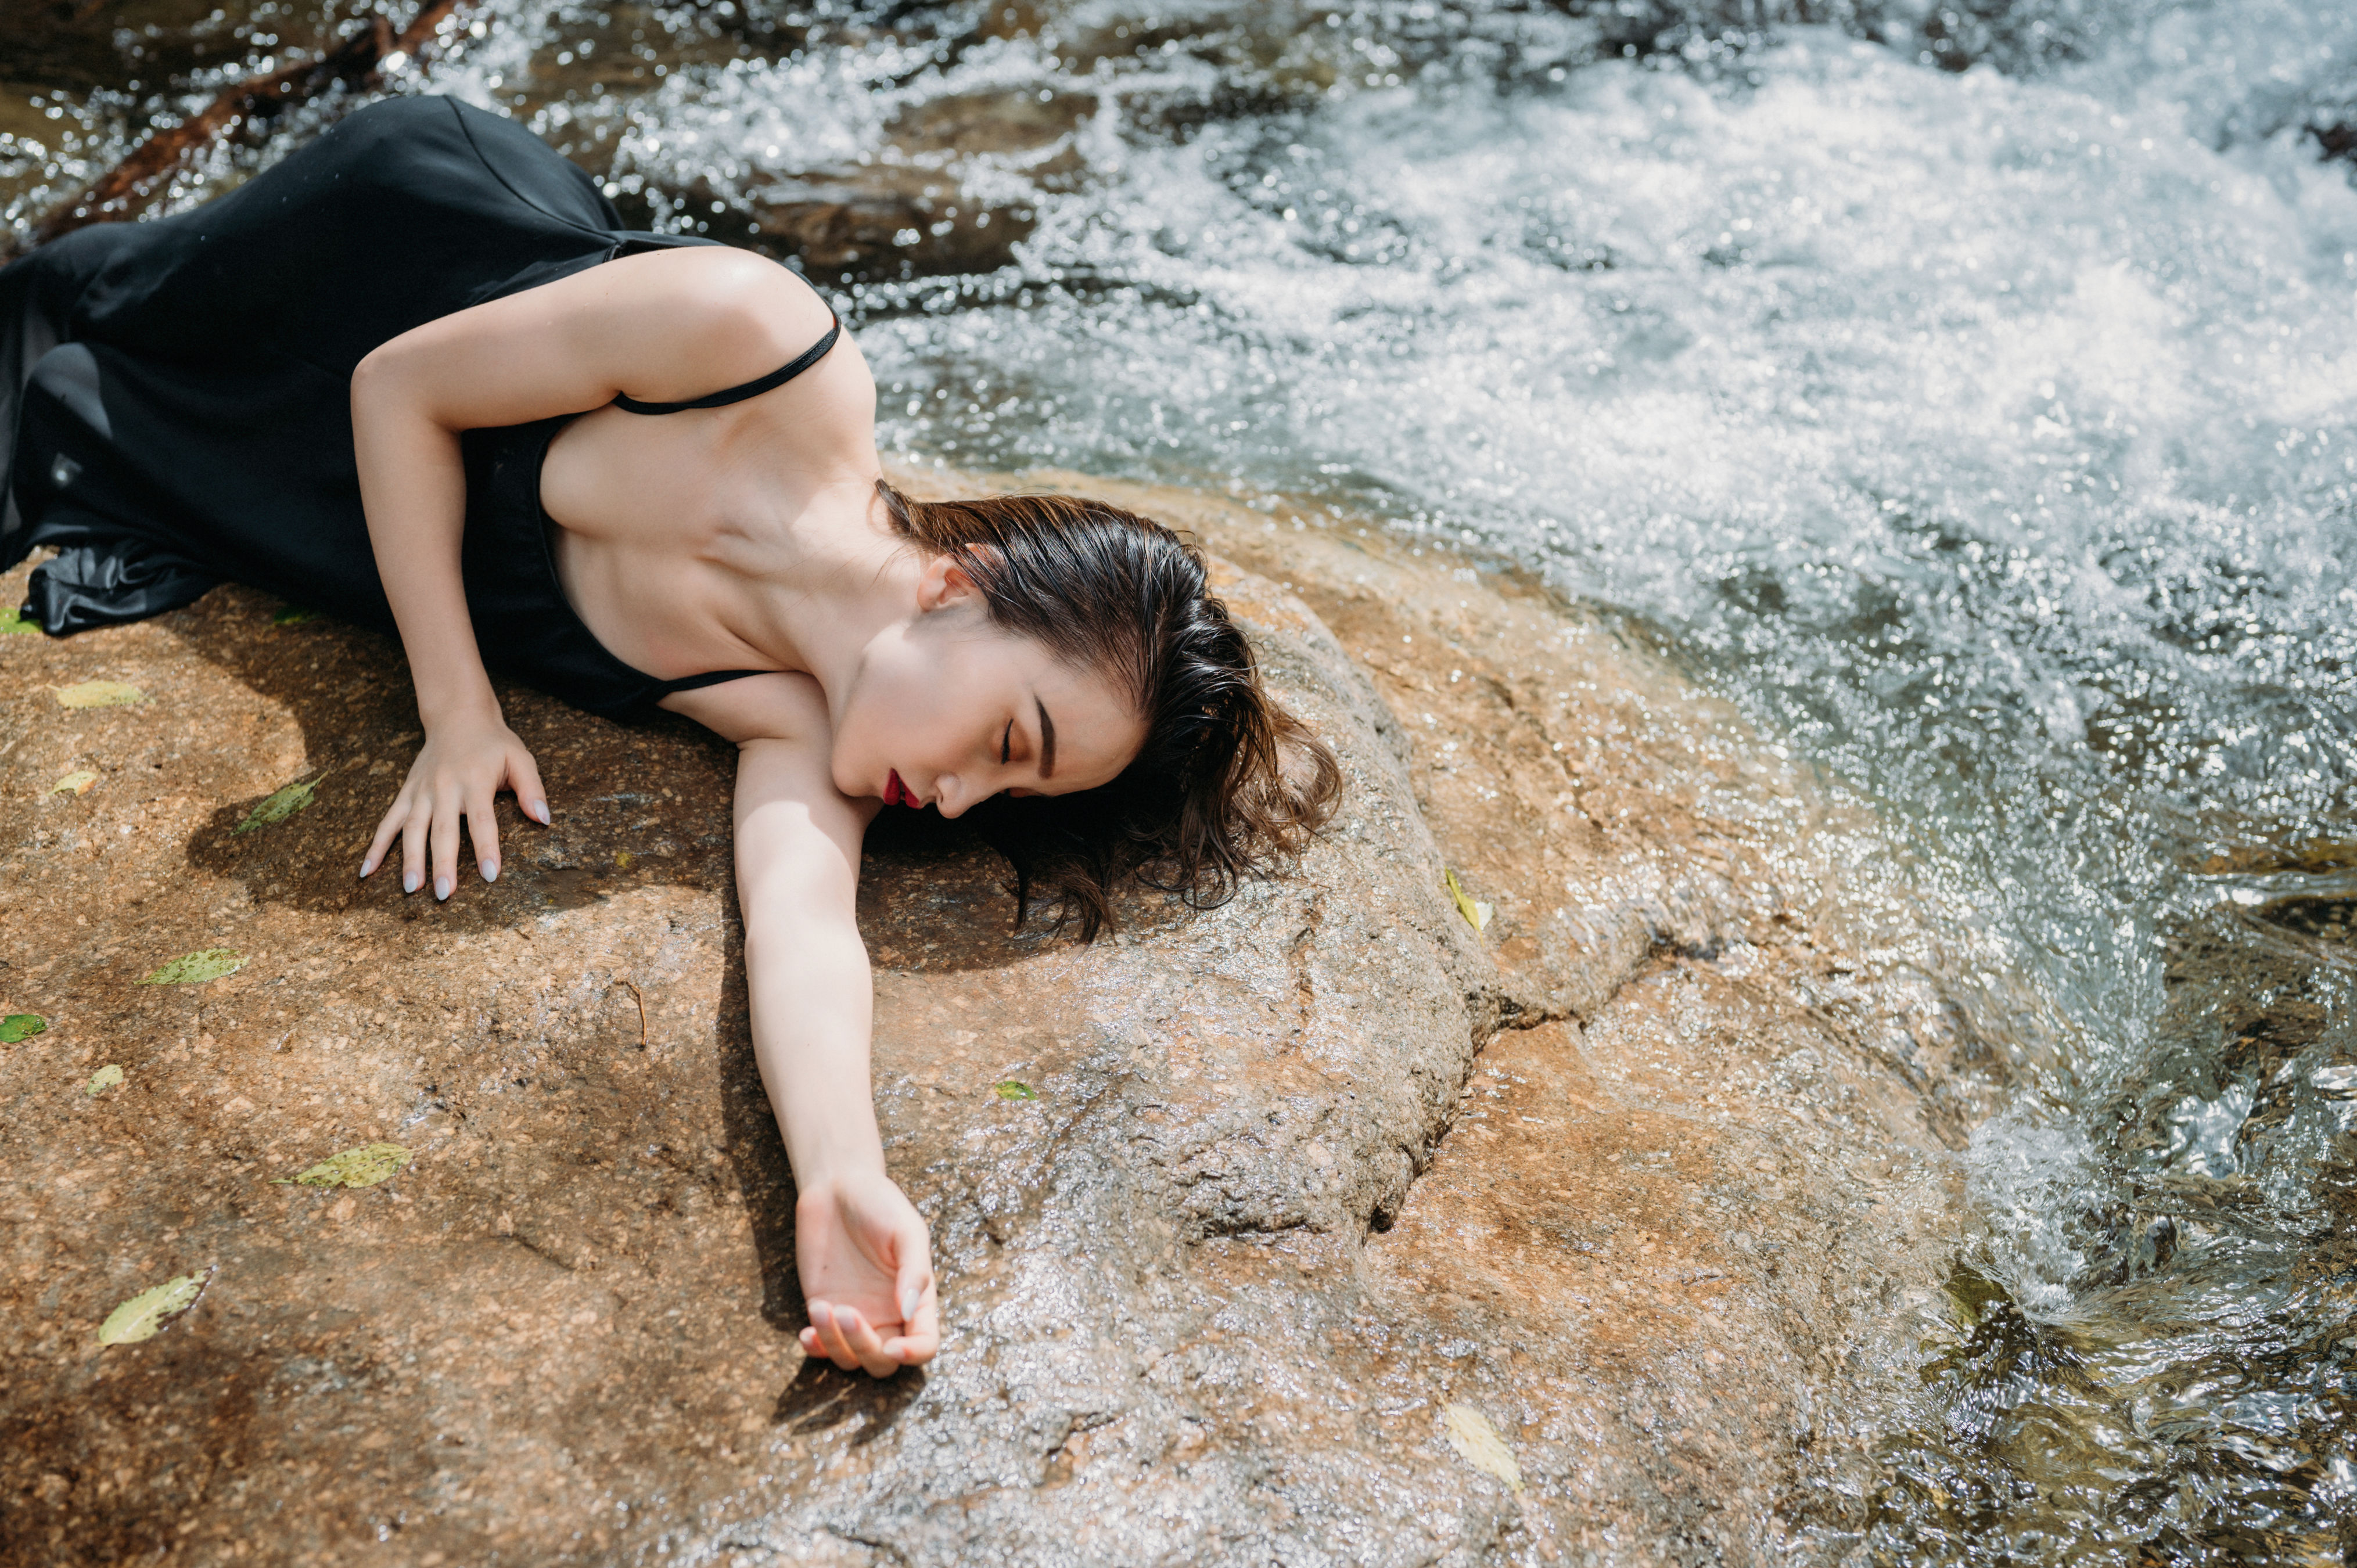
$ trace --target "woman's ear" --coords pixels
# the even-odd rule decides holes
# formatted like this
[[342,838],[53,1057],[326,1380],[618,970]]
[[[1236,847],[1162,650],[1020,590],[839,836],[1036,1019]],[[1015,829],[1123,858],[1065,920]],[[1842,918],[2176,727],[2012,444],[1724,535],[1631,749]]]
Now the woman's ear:
[[948,551],[930,558],[918,583],[919,611],[927,613],[981,599],[981,591],[964,565],[966,550],[979,553],[983,547],[969,545],[965,551]]

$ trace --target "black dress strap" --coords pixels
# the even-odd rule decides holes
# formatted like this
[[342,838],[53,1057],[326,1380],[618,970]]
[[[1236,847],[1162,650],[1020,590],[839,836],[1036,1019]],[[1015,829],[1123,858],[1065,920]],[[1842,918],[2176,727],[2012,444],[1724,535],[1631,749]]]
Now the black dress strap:
[[675,402],[644,402],[619,393],[613,405],[631,413],[652,415],[720,407],[744,401],[780,386],[818,363],[830,350],[840,336],[840,318],[834,318],[825,335],[814,346],[781,368],[756,380],[697,399]]

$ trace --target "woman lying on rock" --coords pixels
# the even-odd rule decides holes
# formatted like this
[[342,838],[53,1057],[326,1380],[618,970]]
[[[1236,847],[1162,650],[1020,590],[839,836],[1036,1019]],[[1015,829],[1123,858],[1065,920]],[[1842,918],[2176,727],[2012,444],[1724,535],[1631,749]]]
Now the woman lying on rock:
[[591,178],[508,121],[436,97],[375,104],[233,194],[166,221],[84,228],[0,272],[0,429],[12,429],[0,568],[46,544],[25,612],[54,634],[159,614],[231,579],[399,636],[411,665],[425,740],[359,867],[371,875],[398,841],[404,891],[455,892],[462,822],[486,881],[501,865],[493,796],[512,789],[525,816],[551,820],[535,761],[505,723],[487,668],[603,715],[681,713],[739,746],[734,822],[755,1051],[798,1181],[797,1246],[809,1352],[879,1375],[931,1359],[940,1340],[926,1224],[886,1173],[868,1085],[872,984],[854,912],[862,833],[882,803],[961,814],[987,800],[1024,890],[1045,888],[1092,934],[1122,881],[1135,878],[1202,902],[1293,844],[1334,797],[1333,759],[1262,694],[1248,648],[1206,585],[1201,557],[1160,526],[1104,505],[1045,496],[923,504],[881,480],[870,373],[816,293],[785,267],[716,244],[626,232]]

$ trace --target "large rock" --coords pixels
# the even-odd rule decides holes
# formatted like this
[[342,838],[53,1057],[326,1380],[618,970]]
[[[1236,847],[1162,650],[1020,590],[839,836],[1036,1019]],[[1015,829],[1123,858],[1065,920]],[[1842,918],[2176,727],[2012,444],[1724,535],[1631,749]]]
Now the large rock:
[[[0,1048],[9,1154],[0,1265],[0,1516],[12,1561],[303,1562],[368,1543],[379,1562],[1103,1563],[1758,1560],[1777,1548],[1780,1508],[1898,1380],[1959,1223],[1952,1147],[2007,1066],[1973,1026],[1990,1004],[1964,989],[1882,835],[1626,636],[1508,576],[1345,526],[1092,481],[1208,539],[1277,690],[1343,757],[1347,804],[1298,871],[1197,917],[1140,904],[1122,935],[1088,948],[1015,930],[996,865],[955,835],[880,828],[861,895],[877,967],[876,1095],[893,1169],[934,1225],[948,1337],[933,1368],[879,1384],[803,1361],[788,1173],[755,1079],[730,887],[727,751],[683,725],[626,729],[509,692],[556,804],[549,831],[508,819],[509,874],[439,907],[351,872],[414,739],[409,689],[390,645],[229,588],[163,621],[74,639],[0,638],[6,714],[0,1011],[46,1015],[49,1030]],[[168,1277],[212,1272],[198,1305],[148,1342],[102,1348],[94,1330],[115,1304]],[[382,1139],[416,1156],[394,1180],[350,1193],[276,1184],[334,1151]],[[200,986],[138,985],[164,960],[222,945],[245,967]],[[56,688],[102,677],[142,689],[135,706],[65,708]],[[317,781],[307,810],[249,828],[257,804],[295,780]],[[1479,935],[1443,883],[1446,867],[1495,916]]]

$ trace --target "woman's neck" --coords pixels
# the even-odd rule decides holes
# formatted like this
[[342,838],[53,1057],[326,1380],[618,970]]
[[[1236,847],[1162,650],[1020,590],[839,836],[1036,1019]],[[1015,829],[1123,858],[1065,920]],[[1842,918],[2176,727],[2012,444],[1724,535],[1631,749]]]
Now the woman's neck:
[[886,628],[909,616],[924,559],[893,532],[871,478],[848,477],[820,488],[785,529],[788,546],[779,571],[748,580],[743,624],[729,628],[741,639],[770,656],[777,667],[809,673],[831,693],[841,688],[869,642]]

